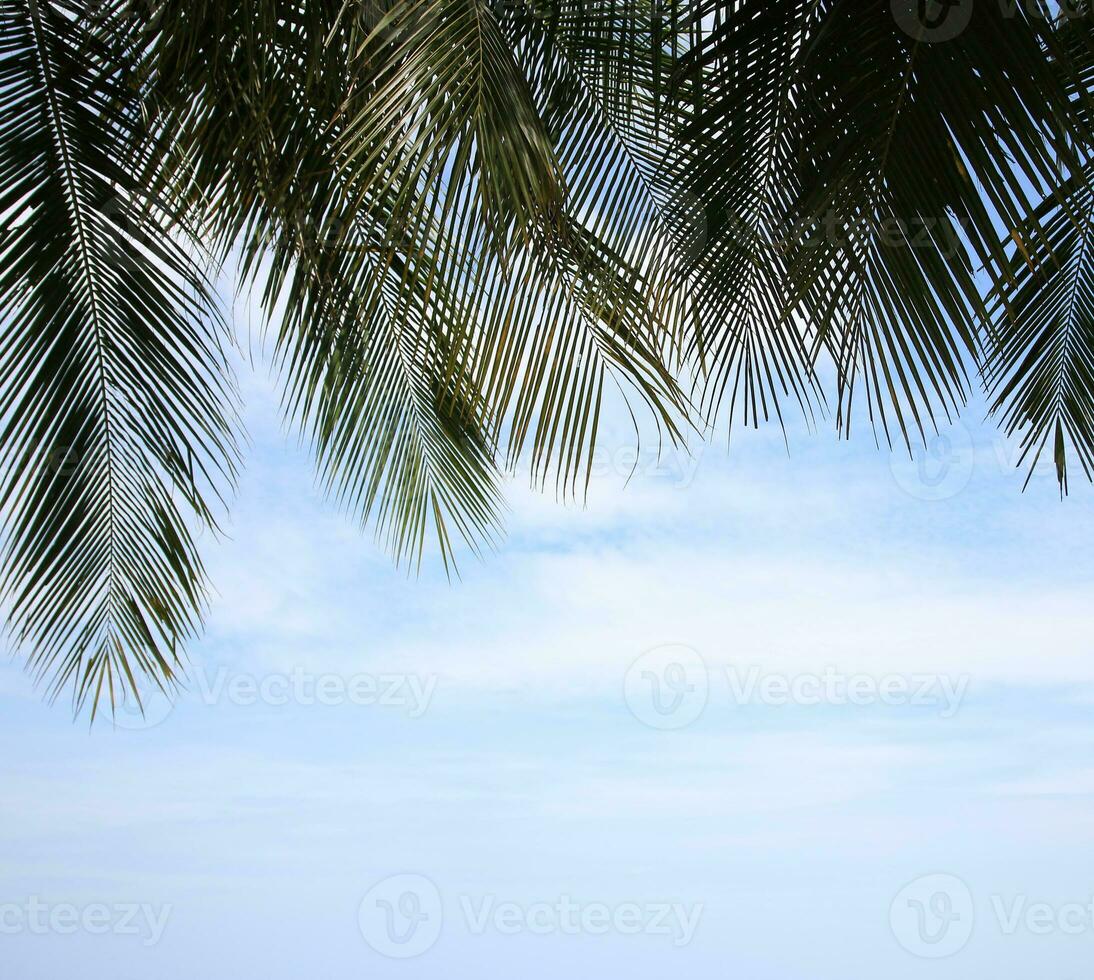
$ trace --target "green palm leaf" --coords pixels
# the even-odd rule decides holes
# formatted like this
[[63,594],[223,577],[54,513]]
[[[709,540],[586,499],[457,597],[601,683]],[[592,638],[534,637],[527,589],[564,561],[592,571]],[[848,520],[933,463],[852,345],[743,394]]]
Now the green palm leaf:
[[312,441],[322,482],[353,518],[372,526],[397,561],[418,568],[432,539],[449,570],[464,547],[482,554],[501,537],[501,473],[526,468],[534,485],[579,498],[587,488],[603,402],[618,388],[636,419],[645,408],[659,439],[682,440],[689,429],[779,419],[791,403],[811,421],[832,407],[845,433],[863,404],[878,433],[910,443],[960,409],[979,369],[1003,423],[1033,461],[1050,439],[1062,485],[1070,446],[1089,477],[1094,456],[1091,392],[1091,85],[1089,23],[1043,16],[1031,5],[976,4],[952,36],[937,39],[902,6],[838,0],[514,3],[479,0],[158,0],[154,3],[3,0],[0,42],[0,283],[3,446],[12,461],[0,483],[5,528],[4,601],[16,637],[53,694],[70,688],[78,706],[177,682],[183,641],[199,628],[205,581],[190,532],[212,521],[236,471],[232,386],[215,299],[196,255],[230,260],[261,301],[288,420]]
[[[1002,244],[1009,248],[1009,261],[997,279],[992,295],[994,318],[985,373],[992,413],[999,415],[1006,433],[1020,437],[1019,465],[1027,464],[1031,476],[1045,448],[1050,450],[1062,494],[1067,491],[1069,446],[1089,481],[1094,478],[1094,220],[1094,163],[1089,162],[1048,194]],[[1094,84],[1094,42],[1084,21],[1061,22],[1058,44],[1075,103],[1084,122],[1093,118],[1088,98]]]
[[124,68],[134,57],[123,31],[111,32],[109,49],[98,30],[107,20],[88,28],[81,5],[34,1],[4,4],[0,73],[6,108],[0,128],[1,305],[4,311],[0,356],[3,440],[10,461],[0,486],[5,521],[3,588],[14,638],[53,695],[69,688],[77,705],[138,695],[143,681],[169,688],[181,664],[180,643],[198,628],[205,578],[191,538],[195,522],[212,522],[211,506],[230,484],[235,468],[230,384],[215,307],[202,270],[165,229],[165,221],[123,162],[138,143],[139,119]]
[[[842,0],[778,5],[720,2],[700,11],[704,40],[683,56],[680,72],[707,72],[709,91],[688,134],[697,190],[715,214],[711,246],[695,266],[701,282],[711,282],[716,304],[707,349],[719,352],[709,373],[715,400],[744,362],[744,383],[774,395],[781,386],[809,409],[813,364],[826,354],[834,366],[838,424],[849,430],[855,401],[864,400],[871,419],[888,439],[896,427],[904,441],[921,438],[939,416],[952,417],[965,400],[988,314],[975,268],[1006,262],[996,231],[1001,220],[1012,228],[1028,208],[1029,187],[1053,188],[1081,130],[1049,51],[1055,46],[1051,21],[1020,8],[1011,12],[992,4],[973,4],[970,22],[955,36],[935,44],[913,30],[886,4],[864,6]],[[758,347],[783,371],[770,371],[750,352]],[[811,353],[802,362],[802,342]]]

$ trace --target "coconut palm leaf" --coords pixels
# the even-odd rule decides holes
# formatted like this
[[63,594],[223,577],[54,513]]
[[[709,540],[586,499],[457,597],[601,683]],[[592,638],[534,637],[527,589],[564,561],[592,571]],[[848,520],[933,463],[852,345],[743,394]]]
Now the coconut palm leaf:
[[[184,93],[177,112],[200,194],[212,203],[213,227],[227,242],[245,238],[249,269],[258,270],[272,249],[274,274],[264,287],[268,311],[291,310],[277,327],[280,346],[294,352],[288,385],[308,377],[304,391],[316,391],[331,348],[318,339],[345,336],[338,323],[323,322],[329,311],[343,319],[347,308],[371,311],[378,274],[388,279],[407,349],[446,351],[441,374],[428,385],[459,400],[471,431],[452,448],[508,442],[504,455],[512,467],[530,446],[534,478],[541,483],[553,466],[560,491],[573,490],[593,455],[595,413],[607,372],[647,400],[671,436],[683,400],[661,356],[665,335],[655,276],[642,266],[651,232],[644,210],[632,203],[636,177],[617,141],[611,156],[601,153],[608,135],[591,130],[594,112],[588,93],[540,22],[486,5],[449,3],[310,5],[299,16],[267,16],[261,2],[233,16],[210,4],[180,20],[182,33],[159,46],[160,93]],[[414,521],[414,535],[392,541],[420,554],[425,525]],[[375,474],[331,472],[332,482],[367,485]],[[327,458],[335,468],[376,458],[358,454]],[[294,388],[287,400],[292,412],[315,405]],[[336,303],[304,293],[330,287],[342,292]],[[321,230],[321,250],[300,240],[301,216],[311,239]],[[452,487],[441,514],[456,506],[464,488]],[[240,142],[219,143],[227,119]],[[217,61],[207,46],[241,54]],[[235,223],[216,224],[224,207]],[[323,254],[300,261],[303,247]],[[480,465],[465,459],[452,473]]]
[[[1094,162],[1090,160],[1091,144],[1079,147],[1088,161],[1059,187],[1054,187],[1000,245],[1009,249],[1007,266],[996,281],[992,296],[994,316],[985,375],[992,413],[998,415],[1006,432],[1020,439],[1019,465],[1027,465],[1030,477],[1046,447],[1050,450],[1062,494],[1067,492],[1069,448],[1089,480],[1094,478],[1094,277]],[[1087,122],[1093,117],[1088,95],[1094,90],[1094,40],[1082,18],[1061,22],[1058,41],[1068,68],[1066,75],[1078,114]]]
[[208,281],[189,251],[167,231],[167,220],[122,161],[142,152],[141,117],[125,67],[135,62],[132,39],[105,7],[90,25],[83,5],[34,0],[2,4],[0,84],[6,104],[0,127],[0,308],[4,309],[0,353],[2,440],[9,459],[0,484],[4,520],[3,587],[11,629],[31,668],[54,696],[67,688],[78,706],[135,696],[147,682],[169,689],[182,664],[180,644],[197,629],[206,585],[192,536],[197,523],[210,524],[235,471],[231,377],[223,352],[223,333]]
[[691,428],[782,419],[789,403],[811,420],[831,409],[846,433],[863,404],[880,437],[911,442],[960,409],[980,368],[997,413],[1033,460],[1051,437],[1062,483],[1069,444],[1090,476],[1094,439],[1090,379],[1091,88],[1089,23],[1028,4],[961,4],[961,22],[924,22],[915,0],[870,5],[843,0],[702,0],[698,3],[592,0],[99,0],[1,0],[0,229],[4,448],[16,462],[0,483],[5,528],[4,594],[9,620],[36,673],[83,705],[177,679],[183,641],[198,628],[205,582],[190,531],[211,521],[235,474],[231,381],[215,299],[196,255],[228,260],[260,298],[288,421],[312,441],[322,482],[352,516],[373,527],[397,561],[419,567],[432,540],[450,570],[460,550],[487,551],[502,534],[501,473],[525,468],[534,484],[579,498],[587,487],[606,392],[619,389],[636,418],[644,408],[659,439],[682,440]]
[[[1080,130],[1051,53],[1055,45],[1051,20],[1018,8],[988,4],[962,5],[971,17],[952,37],[930,38],[904,15],[903,6],[823,0],[783,5],[720,2],[698,11],[709,36],[683,57],[683,73],[694,63],[725,79],[706,100],[690,136],[697,180],[711,179],[710,188],[696,187],[719,210],[711,245],[698,270],[774,334],[762,348],[781,358],[798,401],[812,382],[808,370],[825,353],[834,365],[838,424],[848,431],[860,390],[869,416],[887,440],[895,427],[904,441],[921,438],[939,416],[951,417],[964,402],[988,314],[975,270],[986,263],[1000,269],[1005,260],[997,239],[1000,221],[1012,227],[1028,210],[1030,186],[1045,190],[1058,184]],[[754,334],[729,317],[718,327],[724,338],[707,346],[721,352],[709,375],[717,400]],[[756,266],[768,277],[757,302],[740,270]],[[784,338],[789,330],[807,338],[811,354],[802,368],[798,344]],[[749,243],[764,243],[766,255],[755,258],[739,246],[742,226]]]

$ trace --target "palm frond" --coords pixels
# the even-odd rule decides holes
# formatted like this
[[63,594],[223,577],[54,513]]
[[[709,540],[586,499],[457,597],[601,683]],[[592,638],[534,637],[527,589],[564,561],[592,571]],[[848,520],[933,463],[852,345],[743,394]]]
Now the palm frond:
[[140,58],[110,7],[101,6],[92,22],[83,4],[28,0],[2,4],[0,83],[6,106],[0,129],[0,307],[4,312],[0,349],[0,437],[11,461],[0,483],[4,520],[3,589],[12,631],[31,668],[54,696],[68,688],[77,707],[136,697],[148,682],[167,689],[176,682],[181,662],[180,644],[198,628],[206,585],[191,533],[196,522],[210,523],[234,476],[233,404],[220,322],[207,278],[190,254],[166,229],[168,219],[145,194],[125,161],[139,151],[141,117],[127,69]]
[[[813,388],[809,368],[825,353],[835,366],[838,423],[849,430],[857,395],[863,388],[868,415],[887,440],[896,428],[905,443],[922,437],[939,416],[950,417],[964,404],[987,316],[976,265],[1003,262],[996,226],[1026,213],[1030,186],[1043,190],[1057,185],[1077,132],[1067,93],[1050,55],[1054,42],[1051,21],[1024,10],[977,3],[957,36],[937,44],[911,30],[889,6],[828,0],[779,6],[777,14],[748,2],[716,3],[701,11],[705,40],[683,56],[680,72],[707,70],[717,80],[693,126],[697,181],[717,174],[708,197],[719,214],[705,262],[714,262],[722,307],[737,302],[773,334],[765,349],[779,353],[797,399]],[[728,316],[708,346],[721,352],[710,374],[718,398],[750,334]],[[742,224],[749,242],[775,243],[756,258],[738,246]],[[766,280],[759,303],[746,291],[761,274]],[[794,334],[806,337],[810,353],[803,367]],[[757,207],[754,187],[768,188],[766,209]],[[753,359],[754,385],[765,379],[761,363]],[[763,268],[746,280],[735,269]]]
[[[1068,451],[1073,452],[1088,480],[1094,479],[1094,162],[1089,161],[1068,179],[1050,191],[1002,243],[1010,259],[995,281],[992,298],[994,316],[989,339],[985,378],[992,414],[997,414],[1006,433],[1020,438],[1019,466],[1027,465],[1030,477],[1046,447],[1050,451],[1062,494],[1068,491]],[[1085,23],[1061,21],[1058,36],[1059,55],[1078,115],[1088,125],[1093,117],[1088,95],[1094,90],[1094,42]],[[1094,147],[1088,142],[1079,149],[1088,156]]]
[[176,680],[183,640],[198,628],[205,581],[190,529],[210,522],[236,471],[231,379],[216,302],[196,255],[232,260],[262,299],[288,420],[312,441],[324,486],[357,519],[372,526],[398,561],[417,568],[433,535],[448,569],[462,547],[481,553],[500,539],[502,471],[526,468],[533,483],[566,498],[586,492],[604,403],[616,388],[635,417],[645,408],[660,439],[683,440],[689,429],[782,420],[789,404],[811,421],[834,405],[837,427],[848,433],[863,403],[878,435],[910,444],[961,409],[978,368],[992,393],[992,407],[1032,461],[1051,440],[1062,486],[1070,451],[1090,476],[1093,454],[1091,232],[1094,99],[1089,21],[1053,17],[1050,5],[977,3],[945,39],[913,17],[918,5],[825,0],[668,2],[432,0],[159,0],[154,4],[107,0],[90,8],[70,0],[1,0],[0,81],[6,112],[0,126],[0,359],[4,448],[20,462],[1,481],[8,616],[37,673],[81,704]]
[[[406,350],[445,352],[427,386],[459,404],[468,431],[448,449],[507,441],[510,466],[530,447],[537,483],[554,467],[560,490],[572,490],[591,457],[605,371],[652,403],[655,415],[674,436],[683,399],[662,358],[665,339],[658,277],[643,266],[650,234],[648,215],[631,203],[637,178],[618,142],[605,157],[605,135],[587,130],[594,110],[587,90],[540,26],[533,31],[518,30],[517,15],[474,0],[427,3],[319,5],[272,17],[261,2],[227,19],[213,6],[184,22],[182,36],[160,45],[161,72],[178,71],[181,85],[163,73],[157,90],[184,93],[178,115],[190,124],[194,181],[215,212],[224,207],[238,220],[218,232],[244,239],[249,269],[257,271],[272,248],[274,273],[265,288],[267,305],[292,364],[287,378],[291,411],[320,404],[299,396],[326,374],[331,338],[348,336],[341,324],[350,308],[369,318],[382,280]],[[367,485],[375,475],[351,470],[374,456],[340,454],[341,475],[327,474],[330,485]],[[182,52],[199,51],[209,35],[219,49],[242,55],[188,65]],[[227,119],[246,142],[222,144],[205,135]],[[298,236],[300,217],[311,234],[322,228],[319,250]],[[470,487],[450,486],[445,494],[456,507]],[[452,473],[482,466],[465,457]],[[246,200],[235,200],[240,185],[255,189]],[[277,297],[294,296],[292,305],[278,306]]]

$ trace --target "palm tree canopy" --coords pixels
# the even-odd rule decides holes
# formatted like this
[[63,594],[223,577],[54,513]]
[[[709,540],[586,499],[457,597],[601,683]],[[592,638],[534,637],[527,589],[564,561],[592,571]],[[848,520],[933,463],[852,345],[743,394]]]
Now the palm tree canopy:
[[0,479],[5,613],[13,638],[46,688],[91,709],[179,683],[186,643],[200,628],[207,587],[195,536],[221,519],[242,459],[229,336],[210,271],[229,263],[262,300],[287,420],[310,438],[322,483],[352,517],[374,528],[398,562],[417,567],[431,538],[449,568],[458,549],[489,550],[501,532],[501,475],[520,467],[561,496],[584,494],[607,388],[647,411],[660,440],[782,420],[787,412],[871,426],[881,441],[911,446],[960,410],[976,385],[1031,469],[1047,450],[1064,491],[1074,466],[1094,478],[1094,19],[1089,2],[790,0],[282,0],[0,0],[0,416],[6,465]]

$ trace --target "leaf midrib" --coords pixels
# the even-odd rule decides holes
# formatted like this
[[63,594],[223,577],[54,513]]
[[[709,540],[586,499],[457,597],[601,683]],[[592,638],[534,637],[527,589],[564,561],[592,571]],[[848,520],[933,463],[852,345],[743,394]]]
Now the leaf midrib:
[[80,185],[57,97],[56,86],[38,0],[29,0],[33,37],[42,73],[50,126],[54,134],[62,171],[62,178],[70,204],[76,238],[77,259],[86,287],[86,293],[93,330],[95,357],[98,369],[98,390],[102,410],[106,461],[107,519],[108,546],[107,551],[107,602],[112,608],[115,600],[117,519],[114,458],[110,400],[106,378],[107,374],[103,318],[88,233],[81,208]]

